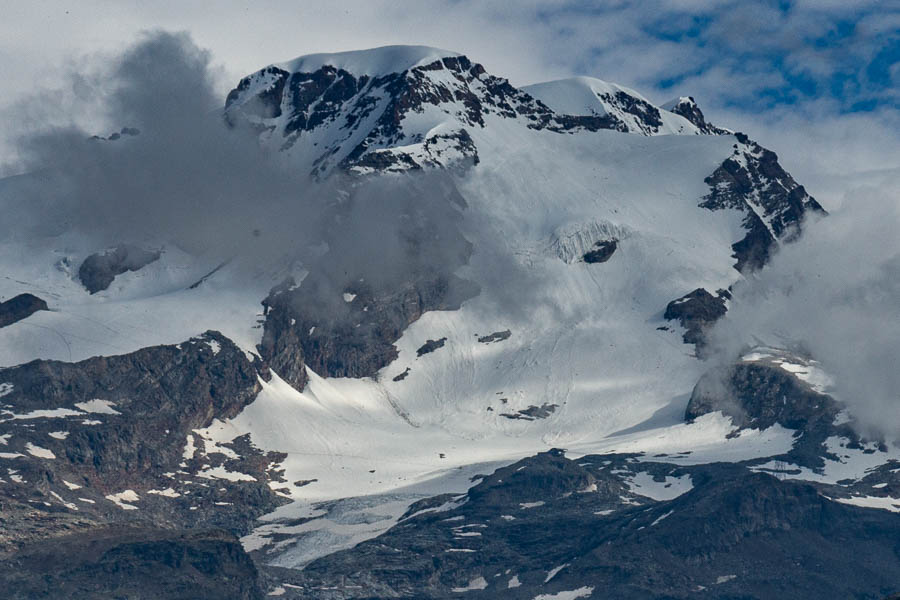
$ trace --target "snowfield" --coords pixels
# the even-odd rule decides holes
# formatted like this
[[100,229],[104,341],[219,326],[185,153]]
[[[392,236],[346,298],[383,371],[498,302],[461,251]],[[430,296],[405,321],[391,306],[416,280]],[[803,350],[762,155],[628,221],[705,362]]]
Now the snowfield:
[[[267,522],[243,540],[247,549],[271,552],[273,564],[292,567],[375,536],[393,525],[416,498],[468,489],[472,476],[553,447],[568,449],[570,456],[615,452],[669,453],[671,461],[689,464],[776,456],[791,448],[793,432],[778,426],[735,433],[730,419],[712,413],[685,425],[682,415],[693,387],[707,367],[682,340],[681,327],[661,317],[668,303],[697,288],[726,289],[739,278],[730,246],[745,235],[738,210],[707,210],[698,206],[709,189],[704,180],[732,153],[735,137],[702,135],[685,118],[664,111],[661,135],[646,136],[602,130],[560,133],[528,128],[518,121],[487,113],[484,127],[468,128],[480,162],[454,177],[468,207],[462,210],[462,232],[475,248],[470,259],[456,274],[479,285],[482,291],[455,311],[427,312],[395,343],[400,356],[371,379],[326,379],[310,370],[308,387],[297,391],[274,373],[254,402],[232,420],[216,422],[187,439],[186,457],[249,433],[256,447],[288,454],[283,464],[292,502],[264,518]],[[280,264],[247,265],[239,256],[223,266],[187,254],[161,240],[146,240],[148,247],[164,248],[160,260],[117,277],[109,289],[91,296],[76,279],[77,265],[96,249],[73,233],[62,232],[42,239],[0,241],[0,301],[28,291],[46,300],[51,308],[0,330],[0,368],[40,359],[75,361],[96,355],[124,354],[151,345],[180,343],[209,329],[219,330],[251,356],[262,336],[263,300],[273,286],[303,269],[288,257]],[[278,66],[290,71],[313,70],[325,64],[372,77],[457,55],[422,47],[387,47],[376,51],[306,56]],[[603,115],[613,110],[600,96],[630,90],[587,77],[525,87],[552,109],[577,115]],[[866,470],[885,457],[852,452],[831,441],[842,459],[819,474],[803,472],[800,476],[830,481]],[[433,107],[406,117],[407,141],[459,129],[447,113]],[[692,489],[690,476],[660,483],[643,473],[629,482],[635,493],[667,500]],[[315,143],[327,148],[341,133],[322,128],[286,150],[299,169],[311,169]],[[750,355],[745,360],[776,360],[787,371],[824,390],[829,380],[813,361],[798,365],[773,353]],[[607,262],[589,265],[580,258],[597,243],[615,239],[618,247]],[[139,510],[139,494],[128,489],[106,497],[124,510]],[[117,414],[112,404],[96,399],[78,406],[87,413]],[[303,543],[280,555],[275,533],[302,537]],[[251,476],[216,467],[204,476],[235,481]],[[538,597],[577,598],[590,596],[592,587]],[[20,416],[4,409],[0,418],[69,417],[83,412]],[[445,339],[445,345],[420,357],[416,351],[428,340]],[[507,330],[510,337],[484,342],[478,338]],[[0,194],[14,194],[16,182],[0,182]],[[846,501],[869,506],[887,501],[861,498]],[[35,457],[55,458],[37,446],[29,450]],[[261,76],[251,84],[264,90],[271,83]],[[483,589],[482,581],[473,580],[463,591]],[[362,140],[358,132],[343,147],[349,149]],[[171,489],[146,492],[173,498]],[[542,408],[542,417],[528,414],[531,407]],[[377,109],[388,99],[372,98]]]

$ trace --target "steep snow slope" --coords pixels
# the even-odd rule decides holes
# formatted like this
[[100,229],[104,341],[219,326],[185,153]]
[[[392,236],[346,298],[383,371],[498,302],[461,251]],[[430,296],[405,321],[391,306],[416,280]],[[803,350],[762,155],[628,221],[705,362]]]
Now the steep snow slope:
[[[473,135],[484,157],[460,188],[471,208],[464,212],[464,231],[476,246],[469,265],[459,273],[481,285],[483,291],[457,311],[426,313],[397,343],[401,356],[381,374],[382,383],[414,420],[439,423],[458,434],[476,438],[484,435],[484,427],[510,435],[540,438],[551,444],[567,445],[587,436],[596,438],[637,423],[694,385],[700,366],[674,332],[657,330],[665,303],[695,287],[725,288],[738,277],[731,265],[729,241],[740,234],[735,214],[709,212],[697,207],[695,198],[703,193],[702,176],[730,146],[726,138],[672,137],[659,140],[610,132],[585,133],[568,136],[506,127],[501,121],[489,124],[491,135]],[[606,264],[566,263],[553,248],[561,232],[592,230],[599,223],[622,233],[616,252]],[[550,417],[536,421],[510,419],[502,415],[544,405],[557,405]],[[445,346],[418,358],[415,351],[427,340],[445,338]],[[485,345],[477,337],[510,330],[510,338]],[[397,383],[391,380],[409,366],[409,376]]]
[[[316,531],[327,530],[329,542],[359,540],[360,530],[334,525],[344,509],[315,508],[320,501],[377,493],[376,507],[425,494],[421,489],[462,491],[457,469],[526,455],[558,445],[585,453],[621,449],[678,452],[703,450],[697,461],[737,460],[783,453],[792,445],[788,430],[729,440],[729,421],[679,425],[689,393],[704,369],[676,330],[660,331],[665,303],[697,287],[726,288],[738,278],[729,246],[742,235],[738,211],[707,211],[696,204],[705,191],[703,178],[730,150],[733,138],[696,136],[641,137],[615,132],[587,132],[563,136],[489,118],[485,130],[472,133],[483,159],[459,183],[469,208],[463,211],[463,232],[475,244],[472,258],[458,274],[480,285],[483,291],[456,311],[428,312],[398,340],[399,357],[372,380],[322,379],[310,372],[310,385],[301,395],[276,381],[247,412],[212,435],[223,440],[246,433],[263,449],[287,452],[287,479],[318,480],[290,490],[298,504],[281,509],[275,518],[320,515]],[[588,264],[576,258],[609,232],[619,239],[618,249],[606,264]],[[286,567],[314,558],[317,539],[294,533],[305,540],[300,558],[272,558]],[[292,532],[272,524],[252,540],[253,547],[264,547],[268,536]],[[429,340],[446,339],[443,347],[419,356],[417,351]],[[371,537],[395,522],[386,518],[364,528]],[[624,437],[609,436],[647,421],[646,430]],[[486,343],[478,339],[509,330],[510,337]],[[529,416],[532,407],[545,408],[543,418]],[[370,508],[377,515],[393,514]]]
[[578,116],[600,116],[611,115],[619,119],[630,132],[637,132],[649,135],[680,134],[697,134],[701,133],[697,127],[683,116],[655,107],[645,98],[631,89],[594,78],[582,76],[525,86],[521,89],[559,113]]
[[[309,386],[296,390],[276,371],[255,402],[235,418],[198,431],[207,453],[245,433],[260,449],[283,452],[288,494],[297,504],[280,509],[271,519],[311,516],[339,519],[349,497],[376,495],[366,508],[390,505],[379,519],[361,518],[364,529],[329,530],[330,540],[358,540],[390,526],[413,498],[466,488],[468,475],[555,446],[583,453],[620,451],[695,452],[694,461],[739,460],[784,454],[792,445],[791,432],[779,426],[734,437],[729,419],[711,415],[688,425],[681,422],[691,391],[705,369],[676,327],[662,318],[668,303],[698,288],[726,289],[739,278],[732,247],[747,234],[747,215],[756,215],[774,244],[792,229],[812,200],[794,183],[759,179],[745,191],[740,175],[757,167],[742,153],[716,182],[724,199],[713,207],[703,205],[711,190],[709,180],[740,147],[763,158],[763,149],[706,124],[693,101],[671,105],[679,114],[658,109],[631,90],[586,77],[517,89],[460,55],[422,47],[390,47],[367,51],[309,56],[266,68],[242,80],[229,96],[225,114],[234,125],[243,120],[259,131],[261,144],[283,152],[297,169],[323,179],[336,172],[404,178],[411,171],[446,167],[464,200],[459,227],[473,248],[467,264],[455,273],[481,288],[457,310],[426,312],[395,341],[399,356],[370,379],[331,378],[308,369]],[[74,278],[75,266],[96,249],[70,232],[4,244],[0,300],[27,291],[43,297],[52,308],[0,330],[0,366],[41,358],[75,360],[95,354],[122,353],[152,344],[177,343],[211,328],[221,331],[247,352],[258,351],[263,297],[290,274],[302,286],[303,268],[291,256],[276,264],[253,265],[250,285],[240,258],[222,268],[166,246],[160,260],[116,278],[110,289],[91,296]],[[270,526],[247,543],[261,548],[275,532],[292,532],[290,521]],[[769,208],[760,194],[773,190],[798,202]],[[600,263],[584,259],[599,244],[614,250]],[[354,301],[350,290],[333,290],[336,304]],[[309,560],[315,549],[283,562]]]
[[98,355],[124,354],[151,345],[178,343],[210,329],[219,330],[249,352],[259,341],[260,300],[284,272],[260,273],[255,286],[248,286],[245,277],[235,277],[232,268],[224,267],[195,287],[190,287],[216,268],[217,264],[190,256],[172,246],[164,248],[161,259],[139,270],[119,275],[108,290],[91,295],[76,278],[77,266],[92,250],[83,240],[64,235],[41,239],[27,245],[6,242],[0,245],[3,261],[3,274],[0,278],[0,298],[6,299],[28,290],[46,300],[50,308],[0,330],[0,367],[17,365],[37,358],[76,361]]

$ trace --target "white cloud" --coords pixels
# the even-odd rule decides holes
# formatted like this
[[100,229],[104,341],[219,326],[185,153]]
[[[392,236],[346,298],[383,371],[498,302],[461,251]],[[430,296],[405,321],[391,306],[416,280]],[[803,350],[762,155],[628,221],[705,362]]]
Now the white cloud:
[[820,361],[835,382],[834,395],[846,403],[865,431],[900,437],[900,422],[895,417],[900,406],[900,235],[900,170],[895,170],[881,185],[862,187],[850,191],[841,207],[828,217],[808,226],[805,235],[796,243],[783,247],[768,266],[755,277],[735,287],[733,301],[727,315],[712,331],[713,341],[726,359],[737,356],[743,345],[762,344],[799,350]]

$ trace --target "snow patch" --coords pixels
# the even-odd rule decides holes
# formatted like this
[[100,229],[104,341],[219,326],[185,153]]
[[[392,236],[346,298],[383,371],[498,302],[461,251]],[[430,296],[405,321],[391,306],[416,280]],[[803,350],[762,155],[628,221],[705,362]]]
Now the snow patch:
[[831,500],[842,503],[867,508],[872,508],[886,510],[893,512],[900,512],[900,498],[865,496],[854,496],[856,497],[838,498],[830,498]]
[[478,577],[471,579],[468,583],[466,587],[460,587],[452,588],[451,591],[458,593],[471,591],[476,590],[482,590],[488,588],[488,584],[483,576],[478,576]]
[[157,495],[170,498],[177,498],[181,496],[181,494],[175,491],[173,488],[170,487],[162,490],[151,489],[146,491],[147,494]]
[[84,412],[91,413],[114,415],[120,415],[120,412],[112,408],[116,404],[110,401],[99,399],[93,399],[89,401],[77,403],[75,403],[75,406]]
[[554,568],[549,571],[544,581],[545,584],[549,582],[563,569],[568,566],[569,563],[565,563],[561,565]]
[[55,459],[56,457],[54,453],[48,449],[40,447],[28,442],[25,447],[27,452],[33,456],[38,458],[51,459]]
[[139,508],[127,502],[135,502],[139,500],[139,495],[134,491],[129,489],[115,494],[107,495],[106,498],[124,510],[136,510]]
[[687,474],[679,477],[665,476],[664,481],[656,481],[650,473],[646,472],[638,472],[631,478],[626,480],[626,483],[632,492],[659,501],[672,500],[693,489],[692,478]]
[[67,502],[57,493],[51,490],[49,493],[56,499],[64,506],[69,509],[75,511],[79,510],[74,503]]
[[235,482],[240,481],[257,481],[255,477],[244,473],[227,471],[224,466],[218,466],[213,468],[201,471],[197,473],[198,476],[209,479],[221,479]]
[[591,596],[594,588],[593,586],[584,586],[575,590],[563,591],[552,594],[541,594],[533,598],[533,600],[577,600],[577,599]]
[[663,520],[670,516],[674,511],[670,510],[656,519],[651,523],[651,527],[656,525]]
[[63,418],[71,416],[79,416],[84,414],[83,412],[65,408],[60,408],[56,409],[42,409],[31,411],[31,412],[19,415],[15,414],[8,414],[10,420],[25,420],[43,418]]

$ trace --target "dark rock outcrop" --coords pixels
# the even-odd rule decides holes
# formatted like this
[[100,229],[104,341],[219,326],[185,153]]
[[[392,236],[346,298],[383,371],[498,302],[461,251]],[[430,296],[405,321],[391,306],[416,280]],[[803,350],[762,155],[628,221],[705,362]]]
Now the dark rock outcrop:
[[492,343],[503,341],[511,337],[511,330],[505,330],[492,333],[488,335],[478,337],[478,342],[487,344]]
[[427,340],[421,347],[417,349],[416,353],[418,357],[431,353],[445,345],[447,339],[448,338],[444,337],[437,340]]
[[[341,226],[342,221],[355,218],[356,196],[351,196],[331,222],[322,228],[335,227],[337,231],[327,239],[329,251],[308,267],[310,272],[299,286],[290,280],[272,290],[264,302],[266,318],[259,354],[277,374],[300,390],[306,383],[306,366],[324,377],[371,377],[399,356],[395,344],[407,327],[428,311],[458,309],[462,302],[480,292],[478,286],[456,276],[454,272],[468,261],[473,246],[459,232],[460,209],[466,205],[455,188],[421,184],[411,179],[410,189],[402,188],[390,202],[383,203],[378,218],[397,226],[396,236],[364,236],[350,240]],[[372,257],[382,257],[374,264]]]
[[32,544],[2,562],[0,580],[4,598],[11,600],[62,598],[85,600],[106,600],[110,598],[181,600],[200,598],[215,598],[225,600],[259,600],[263,598],[257,568],[233,535],[222,531],[181,532],[147,528],[113,527],[74,534]]
[[[521,116],[536,124],[550,119],[552,112],[527,94],[513,87],[505,80],[487,74],[482,67],[463,56],[450,56],[405,71],[377,76],[357,75],[326,64],[313,72],[287,72],[277,67],[268,67],[243,79],[227,97],[225,118],[231,123],[248,122],[262,131],[270,131],[276,126],[270,119],[287,116],[283,129],[273,133],[281,139],[280,148],[289,148],[310,132],[322,126],[332,127],[339,134],[331,146],[323,148],[315,164],[315,174],[324,175],[336,166],[348,171],[373,168],[382,171],[416,170],[426,166],[448,166],[460,162],[478,163],[477,151],[465,127],[483,127],[485,114],[495,114],[510,118]],[[422,139],[406,139],[399,124],[408,113],[422,112],[425,106],[445,104],[465,107],[457,116],[464,127]],[[422,144],[415,153],[392,151],[393,146]],[[436,71],[444,71],[447,77],[436,80],[431,75]],[[379,97],[388,97],[387,102],[379,102]]]
[[[281,149],[289,148],[317,129],[327,127],[336,134],[327,146],[318,148],[319,156],[314,161],[314,176],[324,176],[336,168],[349,172],[399,172],[426,168],[477,164],[480,158],[468,129],[484,127],[486,115],[522,120],[529,128],[565,133],[584,131],[612,130],[652,135],[663,125],[660,110],[645,100],[622,91],[603,94],[601,99],[616,108],[619,114],[633,115],[635,131],[618,116],[611,114],[578,116],[557,113],[526,92],[511,85],[507,80],[487,73],[483,67],[464,56],[448,56],[443,58],[399,72],[374,76],[354,74],[326,64],[311,72],[288,72],[276,66],[269,66],[242,79],[228,95],[225,112],[226,121],[233,125],[244,123],[256,129]],[[404,132],[402,122],[410,114],[424,112],[439,107],[459,122],[459,129],[428,136]]]
[[408,376],[410,372],[410,368],[408,366],[403,372],[393,377],[392,379],[394,382],[398,382],[404,380]]
[[[51,438],[45,442],[74,464],[90,469],[84,475],[112,486],[139,483],[149,471],[180,462],[184,441],[191,430],[208,426],[214,418],[227,419],[235,416],[254,399],[260,389],[254,369],[241,350],[218,332],[207,332],[204,336],[173,346],[148,347],[126,355],[92,358],[76,363],[37,360],[24,365],[0,370],[0,379],[13,387],[3,399],[11,412],[18,415],[33,414],[37,411],[58,411],[83,412],[86,419],[98,414],[105,423],[77,428],[56,446]],[[98,403],[84,411],[78,403]],[[50,419],[47,426],[59,424]]]
[[583,261],[590,264],[599,263],[603,263],[609,260],[617,249],[618,240],[612,239],[613,240],[600,241],[596,242],[593,249],[583,255]]
[[818,393],[791,374],[776,366],[757,363],[739,363],[729,367],[714,369],[705,374],[695,386],[686,410],[685,419],[689,421],[707,413],[719,411],[730,417],[736,426],[764,429],[777,423],[789,429],[807,430],[818,422],[831,425],[841,407],[828,395]]
[[14,323],[22,320],[41,310],[49,310],[47,303],[43,300],[29,293],[24,293],[16,296],[4,302],[0,303],[0,327],[5,327]]
[[699,354],[706,343],[704,332],[728,311],[726,301],[731,295],[725,290],[719,290],[715,297],[703,288],[699,288],[669,303],[663,316],[667,320],[677,320],[685,330],[683,337],[685,343],[695,344]]
[[[499,469],[459,496],[443,496],[418,502],[389,532],[354,548],[323,557],[283,579],[292,583],[285,597],[319,598],[456,597],[530,599],[569,592],[565,597],[600,597],[635,599],[689,598],[696,594],[717,598],[765,599],[775,597],[797,600],[813,597],[878,597],[895,588],[900,566],[895,540],[900,531],[900,516],[884,511],[874,511],[834,502],[813,485],[781,480],[737,465],[719,464],[682,467],[638,460],[628,455],[587,456],[572,462],[556,449]],[[673,479],[692,483],[661,501],[636,494],[630,483],[638,473],[648,476],[664,491]]]
[[705,179],[711,190],[699,206],[712,210],[735,209],[744,213],[743,226],[747,233],[745,237],[732,246],[737,261],[735,268],[743,273],[760,269],[766,264],[773,248],[780,242],[790,242],[799,235],[805,218],[810,214],[825,215],[825,211],[817,201],[779,165],[777,154],[764,148],[741,133],[735,133],[737,141],[732,156],[724,161],[714,173]]
[[[16,474],[0,486],[0,504],[3,508],[1,545],[19,545],[30,540],[94,528],[107,522],[138,521],[161,527],[223,527],[243,534],[253,519],[284,502],[268,484],[280,480],[273,466],[285,456],[262,453],[243,437],[211,450],[194,430],[209,426],[216,419],[231,419],[253,400],[260,389],[256,371],[241,349],[215,331],[177,345],[149,347],[126,355],[93,358],[76,363],[39,360],[0,371],[3,388],[0,428],[3,449],[12,462],[3,461]],[[236,479],[216,475],[216,470],[240,474]]]
[[557,404],[544,403],[540,406],[531,405],[525,409],[520,410],[514,413],[501,413],[500,416],[510,419],[517,420],[526,420],[530,421],[547,418],[553,414],[558,407]]
[[636,121],[639,125],[643,133],[648,134],[656,133],[663,123],[659,109],[646,101],[620,90],[612,94],[606,93],[599,96],[602,100],[637,118]]
[[140,129],[128,127],[123,127],[119,132],[115,132],[106,137],[94,135],[91,139],[101,141],[116,141],[122,139],[127,136],[130,137],[136,136],[140,134]]
[[731,132],[715,126],[708,122],[693,97],[681,97],[676,100],[663,105],[663,108],[675,114],[682,116],[696,126],[702,134],[711,135],[724,135]]
[[408,326],[430,310],[456,310],[465,298],[475,293],[475,288],[455,276],[432,273],[410,273],[407,281],[382,289],[362,282],[352,287],[355,299],[349,303],[338,299],[320,300],[332,287],[311,274],[298,289],[270,294],[265,303],[267,311],[264,335],[260,348],[261,355],[275,372],[300,390],[306,383],[305,365],[324,377],[371,377],[399,355],[394,343]]
[[112,250],[104,253],[91,254],[80,266],[78,274],[80,281],[91,294],[107,289],[114,280],[116,276],[129,271],[136,271],[157,260],[161,255],[161,251],[150,251],[128,244],[121,244]]

